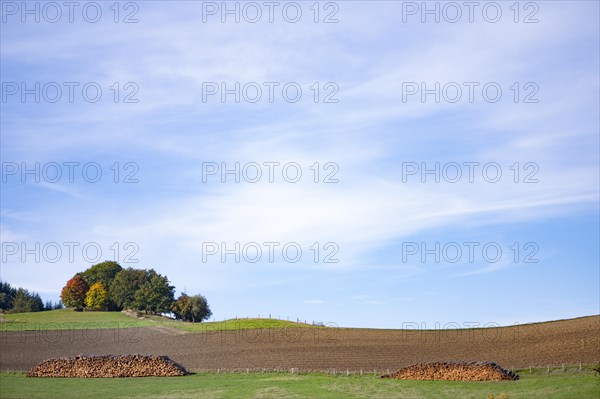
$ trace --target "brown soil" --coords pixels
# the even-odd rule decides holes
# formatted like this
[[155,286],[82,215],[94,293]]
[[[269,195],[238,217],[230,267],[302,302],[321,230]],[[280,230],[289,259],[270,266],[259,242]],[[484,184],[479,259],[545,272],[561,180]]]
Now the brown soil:
[[0,333],[0,370],[28,370],[44,359],[66,356],[74,356],[84,353],[99,355],[118,354],[155,354],[166,355],[189,370],[259,369],[346,370],[376,370],[383,372],[417,363],[471,361],[497,362],[508,368],[559,366],[563,364],[592,364],[600,361],[600,316],[518,326],[486,329],[434,331],[321,328],[293,328],[174,334],[151,328],[6,332]]
[[387,378],[409,380],[440,380],[463,381],[490,381],[513,380],[518,380],[519,376],[512,372],[504,369],[495,363],[491,362],[459,362],[453,363],[437,362],[412,365],[401,369],[391,374],[382,376],[382,378]]

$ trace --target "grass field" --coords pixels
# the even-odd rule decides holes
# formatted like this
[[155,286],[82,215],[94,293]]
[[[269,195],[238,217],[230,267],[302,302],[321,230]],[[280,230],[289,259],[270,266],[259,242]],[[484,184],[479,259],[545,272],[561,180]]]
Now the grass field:
[[160,325],[190,332],[201,332],[224,331],[275,328],[309,328],[314,327],[313,325],[276,319],[253,318],[233,319],[223,321],[195,323],[174,321],[152,315],[151,319]]
[[61,309],[57,310],[39,312],[7,314],[2,316],[6,321],[0,324],[1,331],[43,330],[85,329],[112,328],[139,327],[154,325],[154,322],[147,320],[142,320],[130,317],[120,312],[76,312],[71,309]]
[[247,329],[300,327],[301,328],[313,327],[312,325],[275,319],[236,319],[214,322],[193,323],[176,321],[158,316],[145,316],[144,319],[131,317],[121,312],[76,312],[71,309],[56,310],[40,312],[7,314],[2,316],[6,321],[0,323],[0,331],[49,330],[81,329],[117,328],[159,326],[168,327],[190,332],[242,330]]
[[228,374],[202,373],[181,377],[156,377],[113,379],[55,379],[27,378],[23,373],[11,372],[0,372],[0,398],[107,398],[294,398],[425,398],[530,399],[540,398],[597,399],[600,394],[600,379],[587,372],[546,374],[544,370],[535,370],[532,374],[523,371],[520,381],[492,382],[466,382],[382,380],[373,376],[334,376],[322,374],[256,373]]

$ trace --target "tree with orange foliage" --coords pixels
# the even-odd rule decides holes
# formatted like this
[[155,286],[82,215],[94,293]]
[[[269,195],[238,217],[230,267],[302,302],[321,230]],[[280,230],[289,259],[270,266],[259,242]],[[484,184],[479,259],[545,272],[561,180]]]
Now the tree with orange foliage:
[[82,310],[85,304],[86,294],[89,288],[87,283],[84,278],[76,274],[72,279],[69,280],[63,288],[61,292],[61,300],[63,304],[67,307],[73,307],[77,310]]

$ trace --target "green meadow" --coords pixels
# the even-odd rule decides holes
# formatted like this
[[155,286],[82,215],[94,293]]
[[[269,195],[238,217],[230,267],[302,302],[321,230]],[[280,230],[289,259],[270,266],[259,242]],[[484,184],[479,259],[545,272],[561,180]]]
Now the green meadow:
[[527,370],[520,373],[522,377],[519,381],[485,382],[431,381],[406,381],[383,379],[370,375],[333,376],[325,374],[247,373],[234,374],[200,373],[182,377],[156,377],[109,379],[29,378],[20,372],[0,372],[0,398],[58,398],[62,399],[101,398],[252,398],[359,398],[372,399],[376,398],[397,399],[435,398],[488,399],[597,399],[600,395],[600,378],[593,375],[590,371],[546,373],[542,370],[535,370],[530,374]]

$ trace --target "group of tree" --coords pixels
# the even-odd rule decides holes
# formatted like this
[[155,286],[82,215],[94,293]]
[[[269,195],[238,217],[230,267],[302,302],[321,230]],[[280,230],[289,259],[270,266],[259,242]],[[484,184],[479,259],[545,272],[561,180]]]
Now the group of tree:
[[4,312],[16,313],[35,312],[57,309],[63,308],[61,302],[53,303],[51,301],[43,302],[39,294],[20,287],[17,288],[13,287],[7,282],[0,281],[0,309]]
[[190,296],[183,294],[175,301],[175,287],[170,285],[168,278],[158,273],[153,269],[145,269],[123,268],[117,263],[113,261],[106,261],[92,266],[86,270],[77,274],[67,282],[61,293],[62,302],[68,307],[72,307],[76,310],[107,310],[116,311],[128,309],[154,314],[173,313],[177,319],[195,322],[199,322],[210,317],[211,312],[205,297],[200,295]]
[[124,269],[115,262],[110,261],[106,261],[95,265],[82,272],[78,273],[66,283],[61,292],[61,299],[65,306],[74,308],[79,311],[85,308],[91,310],[120,310],[118,306],[109,298],[109,288],[116,275]]

